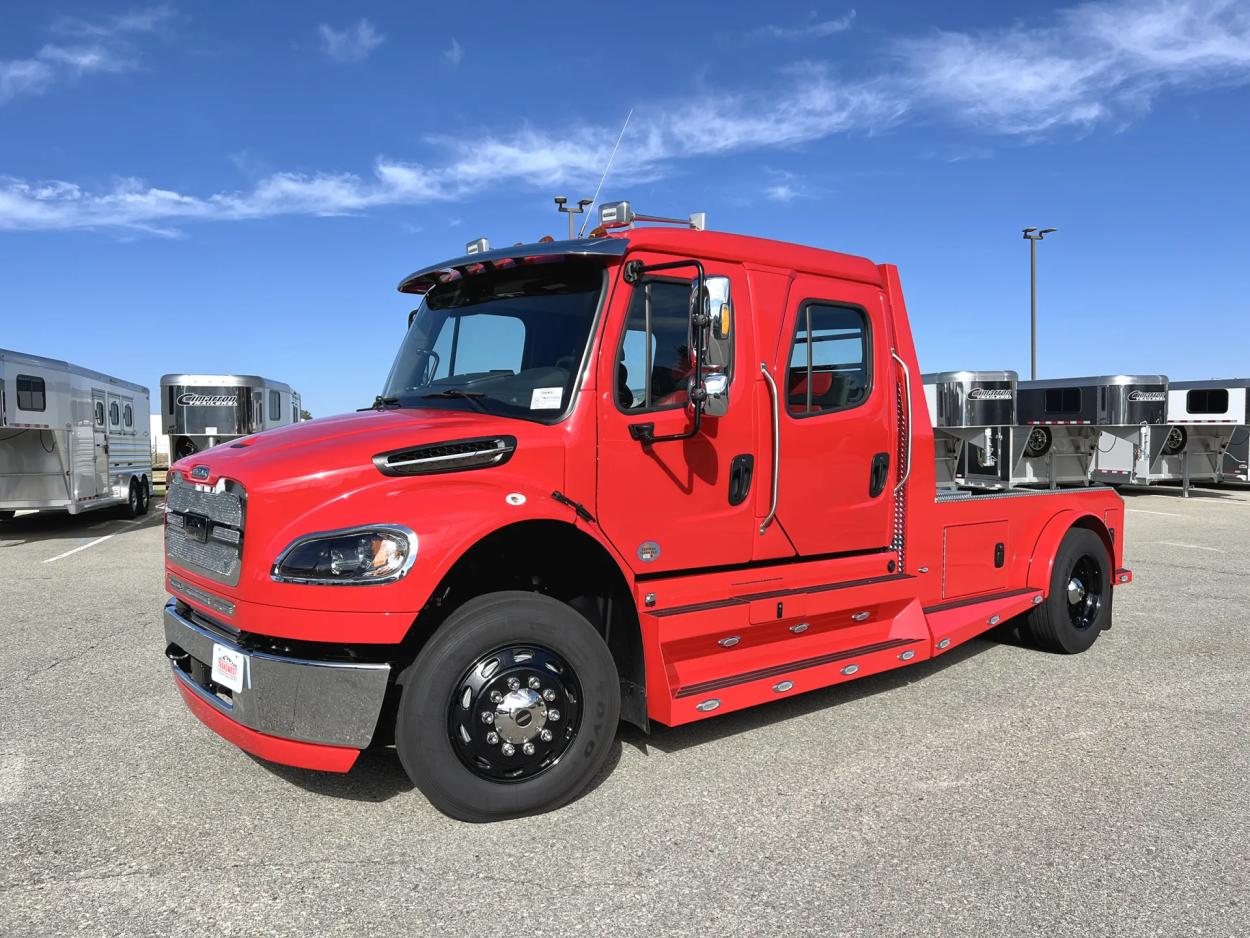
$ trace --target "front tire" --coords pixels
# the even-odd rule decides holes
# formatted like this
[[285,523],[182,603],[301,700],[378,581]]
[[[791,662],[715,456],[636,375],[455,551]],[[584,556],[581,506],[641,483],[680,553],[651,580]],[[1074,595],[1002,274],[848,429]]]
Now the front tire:
[[618,723],[620,707],[619,677],[606,642],[585,618],[565,603],[537,594],[507,590],[475,598],[453,612],[399,678],[402,688],[395,728],[396,748],[406,773],[437,809],[452,817],[471,822],[492,821],[544,812],[567,803],[585,790],[608,758]]
[[1110,626],[1112,610],[1111,563],[1105,544],[1095,532],[1086,528],[1074,527],[1067,532],[1057,552],[1052,572],[1049,594],[1043,602],[1029,611],[1024,620],[1024,630],[1040,648],[1051,651],[1072,654],[1084,652],[1096,641],[1100,632]]

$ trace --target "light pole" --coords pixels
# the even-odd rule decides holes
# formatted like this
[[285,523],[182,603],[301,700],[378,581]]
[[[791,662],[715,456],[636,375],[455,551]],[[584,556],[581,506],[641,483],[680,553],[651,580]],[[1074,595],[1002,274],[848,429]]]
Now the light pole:
[[1037,380],[1037,313],[1036,290],[1037,254],[1037,244],[1047,234],[1055,232],[1056,228],[1044,228],[1028,227],[1023,230],[1023,237],[1030,241],[1030,252],[1031,264],[1030,275],[1031,307],[1031,357],[1030,380]]

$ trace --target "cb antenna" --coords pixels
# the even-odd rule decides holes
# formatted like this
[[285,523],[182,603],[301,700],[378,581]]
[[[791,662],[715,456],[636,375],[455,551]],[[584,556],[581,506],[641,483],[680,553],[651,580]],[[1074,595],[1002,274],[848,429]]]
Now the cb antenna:
[[583,236],[590,217],[589,209],[596,203],[603,184],[610,170],[633,112],[633,108],[631,107],[617,138],[604,171],[591,199],[587,206],[587,212],[586,217],[578,234],[579,238]]

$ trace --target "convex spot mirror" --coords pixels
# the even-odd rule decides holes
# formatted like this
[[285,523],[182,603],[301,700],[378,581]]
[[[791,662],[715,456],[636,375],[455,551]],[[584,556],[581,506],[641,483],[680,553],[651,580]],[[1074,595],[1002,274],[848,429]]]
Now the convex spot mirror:
[[[723,416],[728,410],[729,382],[733,359],[733,320],[730,281],[726,276],[709,276],[704,278],[702,298],[698,296],[699,282],[697,278],[691,282],[691,327],[693,332],[698,328],[696,312],[701,311],[707,323],[703,345],[703,410],[706,415],[714,417]],[[692,333],[690,344],[692,353],[697,354],[700,344]]]

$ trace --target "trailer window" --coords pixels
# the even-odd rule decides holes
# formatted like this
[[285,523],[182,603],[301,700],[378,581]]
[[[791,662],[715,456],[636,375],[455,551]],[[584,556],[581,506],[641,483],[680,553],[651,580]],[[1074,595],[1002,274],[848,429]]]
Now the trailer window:
[[133,409],[131,404],[125,404],[123,411],[124,426],[128,429],[133,428]]
[[103,402],[97,400],[94,405],[95,424],[100,427],[104,427],[105,423],[105,411]]
[[[689,310],[690,286],[688,281],[650,280],[635,286],[617,359],[616,380],[616,397],[621,409],[633,412],[684,407],[688,400],[688,383],[693,372],[689,344]],[[648,296],[650,300],[650,340],[648,349],[647,333],[648,321],[647,308]]]
[[1186,411],[1191,414],[1224,414],[1228,412],[1229,400],[1229,394],[1227,389],[1195,389],[1187,392],[1186,399]]
[[862,309],[819,302],[808,302],[799,309],[787,376],[787,409],[793,416],[804,416],[856,407],[866,401],[870,387],[868,321]]
[[1053,388],[1045,390],[1044,411],[1048,414],[1077,414],[1081,412],[1082,404],[1082,390],[1078,388]]
[[35,412],[41,412],[46,410],[46,391],[44,378],[22,375],[17,375],[15,382],[17,397],[17,407],[21,410]]
[[269,419],[273,422],[277,422],[281,420],[281,396],[279,391],[271,390],[269,393]]
[[120,420],[119,405],[115,402],[111,402],[109,408],[110,425],[114,427],[119,426]]

